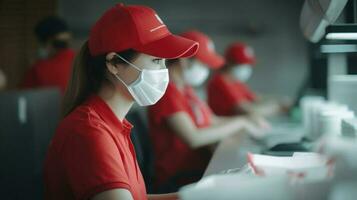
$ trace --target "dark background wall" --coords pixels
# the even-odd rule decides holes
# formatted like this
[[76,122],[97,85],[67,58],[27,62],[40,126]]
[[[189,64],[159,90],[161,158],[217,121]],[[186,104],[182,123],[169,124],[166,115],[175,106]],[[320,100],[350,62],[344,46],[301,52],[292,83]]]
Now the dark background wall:
[[14,89],[21,80],[26,70],[33,61],[36,53],[36,41],[33,33],[33,29],[36,23],[43,17],[57,13],[57,0],[0,0],[0,68],[7,75],[8,85],[8,89]]

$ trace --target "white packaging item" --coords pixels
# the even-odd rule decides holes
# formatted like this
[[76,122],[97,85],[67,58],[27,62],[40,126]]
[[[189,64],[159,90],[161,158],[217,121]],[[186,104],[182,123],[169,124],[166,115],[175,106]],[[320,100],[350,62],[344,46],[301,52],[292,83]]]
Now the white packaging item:
[[354,118],[354,112],[346,109],[343,107],[335,107],[335,108],[324,110],[321,111],[318,123],[319,131],[319,135],[327,134],[340,135],[341,133],[341,123],[343,119],[350,119]]
[[352,138],[344,137],[333,135],[328,135],[322,138],[321,138],[317,145],[316,150],[314,150],[318,152],[330,157],[334,157],[336,161],[342,161],[346,162],[348,168],[356,170],[357,168],[357,138]]
[[341,132],[342,136],[346,137],[350,137],[355,138],[357,134],[357,119],[355,118],[348,118],[346,119],[342,119],[341,128]]
[[256,175],[266,176],[285,175],[297,180],[307,182],[312,181],[323,180],[331,177],[333,170],[333,163],[325,156],[318,154],[302,154],[300,153],[293,156],[287,157],[272,156],[257,154],[248,154],[248,162],[251,167]]
[[303,125],[304,127],[305,137],[309,138],[310,137],[311,137],[313,123],[312,122],[312,116],[313,110],[312,108],[319,104],[323,103],[324,102],[324,98],[320,96],[306,96],[302,98],[300,102],[300,106],[302,110]]

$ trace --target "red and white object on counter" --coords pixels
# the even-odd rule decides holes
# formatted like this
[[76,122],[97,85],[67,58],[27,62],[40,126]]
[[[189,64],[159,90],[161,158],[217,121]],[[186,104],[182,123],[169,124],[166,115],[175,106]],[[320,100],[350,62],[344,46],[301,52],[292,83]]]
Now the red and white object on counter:
[[286,175],[290,177],[300,179],[305,181],[316,180],[323,180],[332,176],[334,167],[334,161],[323,155],[315,153],[294,153],[294,155],[289,157],[269,156],[268,155],[254,154],[248,153],[248,163],[252,170],[255,175],[262,176]]

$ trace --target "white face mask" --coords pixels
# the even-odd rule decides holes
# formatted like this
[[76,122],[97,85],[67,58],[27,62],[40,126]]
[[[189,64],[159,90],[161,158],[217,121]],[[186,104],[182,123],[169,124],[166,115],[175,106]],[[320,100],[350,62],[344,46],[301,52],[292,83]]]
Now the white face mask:
[[41,47],[37,49],[37,54],[38,58],[43,59],[49,58],[48,57],[49,53],[48,50],[43,47]]
[[241,81],[244,82],[248,81],[252,74],[252,66],[245,64],[243,65],[238,65],[233,68],[232,71],[234,78],[236,78],[236,79]]
[[168,71],[165,67],[164,59],[161,64],[163,69],[155,70],[141,69],[136,66],[125,59],[118,55],[116,55],[131,66],[141,72],[137,80],[132,83],[128,85],[116,74],[115,75],[127,88],[130,93],[135,100],[138,105],[142,106],[146,106],[155,104],[164,94],[168,85],[169,81],[169,76]]
[[208,67],[198,61],[194,60],[195,61],[192,61],[191,65],[189,68],[185,68],[183,72],[184,80],[189,84],[193,86],[198,86],[202,84],[208,77],[209,75],[209,71]]

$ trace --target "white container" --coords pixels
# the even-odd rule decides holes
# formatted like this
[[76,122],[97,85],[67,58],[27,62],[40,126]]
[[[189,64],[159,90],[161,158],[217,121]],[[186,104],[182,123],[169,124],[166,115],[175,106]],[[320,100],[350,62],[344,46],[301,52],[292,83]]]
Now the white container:
[[305,137],[310,139],[313,131],[313,111],[315,107],[325,102],[323,97],[319,96],[306,96],[301,99],[300,104],[301,110],[302,108],[303,124],[305,133]]
[[339,111],[334,112],[330,111],[332,112],[326,112],[321,115],[321,118],[319,123],[320,129],[320,134],[326,134],[341,135],[341,125],[342,119],[349,119],[354,117],[354,113],[352,111],[338,112]]
[[346,137],[355,138],[356,138],[357,134],[357,118],[343,118],[341,122],[341,132],[342,136]]
[[333,75],[333,76],[329,78],[328,85],[328,100],[336,102],[347,105],[352,111],[357,112],[357,75]]

